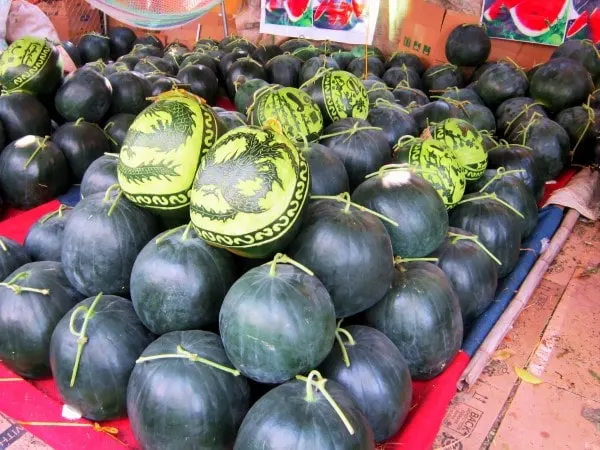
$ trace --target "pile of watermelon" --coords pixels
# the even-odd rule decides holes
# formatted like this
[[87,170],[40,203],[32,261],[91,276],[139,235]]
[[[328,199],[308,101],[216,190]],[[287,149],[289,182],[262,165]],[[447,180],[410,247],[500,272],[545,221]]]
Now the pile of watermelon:
[[[0,194],[4,203],[19,209],[35,208],[80,183],[82,200],[73,208],[62,207],[37,221],[22,245],[0,236],[0,360],[14,372],[30,380],[54,376],[64,402],[93,422],[127,416],[142,448],[271,449],[370,449],[398,434],[410,410],[413,380],[430,380],[443,372],[457,354],[465,333],[493,300],[497,284],[515,268],[522,243],[537,225],[537,204],[545,185],[570,164],[598,164],[598,124],[600,60],[597,49],[587,41],[570,41],[558,48],[551,60],[526,72],[510,60],[488,61],[491,44],[481,26],[461,25],[452,32],[445,48],[449,63],[427,67],[414,54],[399,52],[387,58],[374,46],[351,47],[292,39],[280,45],[260,46],[233,35],[223,40],[200,39],[192,50],[177,42],[165,46],[151,35],[138,38],[126,27],[84,36],[78,45],[62,44],[80,68],[63,78],[61,59],[53,43],[35,38],[21,38],[0,56]],[[236,112],[215,106],[222,96],[230,97]]]

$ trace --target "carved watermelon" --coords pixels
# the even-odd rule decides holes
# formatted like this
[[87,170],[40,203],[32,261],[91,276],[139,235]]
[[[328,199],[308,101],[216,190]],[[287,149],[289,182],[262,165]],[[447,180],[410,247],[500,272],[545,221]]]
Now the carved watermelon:
[[570,0],[548,0],[541,2],[538,0],[524,0],[509,9],[513,21],[518,30],[523,34],[530,37],[536,37],[544,34],[565,14],[570,3]]
[[308,9],[311,3],[311,0],[285,0],[284,3],[284,7],[287,13],[289,18],[291,22],[296,22],[301,19]]

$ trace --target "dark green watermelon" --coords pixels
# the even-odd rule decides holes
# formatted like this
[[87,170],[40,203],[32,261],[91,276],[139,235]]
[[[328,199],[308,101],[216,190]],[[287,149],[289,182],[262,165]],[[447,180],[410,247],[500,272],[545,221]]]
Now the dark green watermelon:
[[64,154],[68,162],[73,181],[79,183],[82,179],[85,172],[92,162],[110,151],[109,141],[101,128],[94,124],[88,123],[80,119],[75,122],[66,123],[59,128],[52,136],[52,141]]
[[177,68],[173,66],[170,62],[166,60],[161,56],[143,56],[134,67],[134,71],[143,74],[167,74],[172,76],[177,73]]
[[338,51],[330,54],[331,58],[335,60],[341,70],[346,70],[351,61],[355,60],[355,56],[351,52],[347,51]]
[[496,61],[488,61],[483,64],[476,68],[476,69],[473,73],[470,79],[471,83],[476,83],[480,78],[483,73],[488,69],[497,63]]
[[233,365],[246,376],[261,383],[281,383],[315,367],[323,361],[332,348],[335,337],[335,311],[331,298],[324,285],[312,274],[287,262],[287,258],[276,257],[273,262],[250,270],[237,280],[227,294],[220,311],[219,328],[225,350]]
[[34,223],[29,230],[25,239],[24,246],[27,252],[33,261],[55,261],[60,262],[64,228],[67,221],[70,215],[71,208],[61,205],[58,209],[43,216]]
[[146,78],[151,84],[151,96],[156,97],[161,94],[168,91],[176,89],[181,89],[189,91],[191,90],[191,86],[183,83],[176,78],[170,77],[163,75],[147,75]]
[[54,199],[67,191],[70,185],[68,164],[65,156],[57,146],[48,139],[30,135],[17,140],[8,145],[0,154],[0,196],[15,208],[28,210]]
[[385,66],[382,60],[373,55],[368,57],[360,57],[356,58],[349,63],[345,70],[351,73],[360,78],[362,78],[368,74],[372,74],[376,76],[381,78],[385,71]]
[[381,99],[394,104],[396,100],[391,90],[387,86],[384,82],[373,80],[366,79],[368,80],[361,80],[361,82],[367,90],[367,94],[369,99],[369,104],[371,107],[376,106],[378,99]]
[[498,132],[504,135],[508,135],[522,123],[530,120],[535,115],[539,115],[543,117],[547,117],[546,112],[541,104],[528,97],[513,97],[500,104],[496,111]]
[[190,66],[201,65],[209,68],[217,77],[219,73],[218,66],[219,65],[217,60],[209,55],[205,53],[193,53],[186,56],[183,60],[180,65],[180,69],[182,69]]
[[569,136],[571,145],[571,162],[576,164],[585,165],[593,164],[594,160],[594,147],[597,140],[597,136],[600,135],[600,111],[593,109],[587,105],[568,108],[560,112],[556,117],[556,122],[563,127]]
[[302,149],[310,169],[311,183],[311,195],[336,195],[349,191],[349,178],[344,164],[338,155],[326,146],[316,143],[312,143]]
[[109,75],[108,80],[112,87],[112,100],[109,112],[112,115],[121,113],[125,113],[137,115],[150,104],[148,98],[151,94],[151,85],[143,76],[135,72],[123,71]]
[[438,123],[451,118],[458,118],[460,114],[460,110],[457,106],[446,101],[436,100],[421,106],[416,106],[409,108],[410,114],[417,126],[418,132],[421,133],[431,124]]
[[337,70],[340,70],[338,63],[332,58],[325,55],[320,55],[311,58],[304,62],[300,71],[299,76],[299,84],[301,85],[314,77],[318,72],[321,68]]
[[209,37],[204,37],[206,38],[199,38],[194,45],[194,50],[197,50],[203,48],[211,48],[216,46],[217,48],[219,45],[219,41]]
[[138,43],[136,43],[132,50],[129,54],[136,57],[140,60],[146,57],[151,57],[149,56],[158,57],[162,57],[164,53],[162,49],[154,45],[149,45]]
[[296,50],[300,48],[310,46],[311,42],[303,38],[292,38],[280,44],[281,50],[285,53],[287,52],[292,53]]
[[320,142],[331,149],[344,163],[349,178],[351,191],[357,187],[364,179],[366,175],[376,171],[382,166],[391,162],[391,149],[386,136],[381,129],[371,126],[367,121],[353,118],[346,118],[329,125],[323,132]]
[[115,155],[104,155],[97,159],[89,166],[84,175],[80,187],[80,192],[81,198],[84,198],[100,192],[105,192],[111,186],[118,183],[117,171],[118,161],[118,157]]
[[396,86],[392,92],[395,98],[397,103],[401,106],[407,107],[414,105],[419,106],[423,106],[429,103],[429,99],[426,94],[419,90],[404,86]]
[[520,67],[509,61],[500,61],[486,70],[481,76],[477,82],[475,90],[489,108],[493,110],[499,107],[502,102],[514,97],[524,97],[527,92],[529,83],[526,75]]
[[108,32],[111,59],[115,60],[122,56],[127,54],[132,50],[137,38],[134,32],[130,28],[124,27],[111,27]]
[[119,113],[109,118],[104,127],[104,132],[109,142],[112,152],[119,153],[123,142],[129,128],[135,119],[136,115],[125,113]]
[[371,307],[384,296],[391,283],[393,275],[393,255],[390,237],[381,220],[374,214],[351,205],[349,197],[345,200],[340,197],[313,201],[309,204],[299,233],[288,248],[290,256],[312,270],[331,295],[337,317],[348,317],[359,313]]
[[533,76],[531,80],[530,88],[531,96],[536,100],[541,103],[551,112],[557,113],[566,108],[579,105],[585,102],[594,89],[594,84],[588,71],[579,63],[570,59],[564,58],[556,58],[550,60],[539,68]]
[[318,48],[311,44],[311,45],[298,48],[290,53],[304,62],[314,57],[318,56],[322,53]]
[[180,70],[177,75],[177,79],[190,86],[190,92],[202,98],[210,105],[215,105],[218,95],[219,84],[217,76],[213,72],[213,71],[205,66],[198,65],[196,66],[190,66]]
[[129,290],[131,270],[138,254],[148,241],[158,233],[156,219],[146,210],[137,207],[111,189],[104,193],[96,193],[81,200],[73,210],[65,228],[61,258],[67,276],[76,289],[87,295],[94,295],[99,292],[110,294],[127,294]]
[[419,132],[415,121],[411,115],[404,109],[398,105],[386,102],[384,99],[376,102],[376,106],[370,108],[367,120],[371,125],[381,128],[386,136],[391,149],[402,136],[417,136]]
[[360,44],[353,46],[350,50],[353,55],[358,58],[368,56],[373,56],[377,57],[380,61],[385,61],[385,56],[379,48],[374,45],[369,45],[365,46],[364,44]]
[[299,76],[303,63],[303,61],[298,58],[288,54],[284,54],[275,57],[266,63],[264,67],[267,76],[267,80],[272,83],[281,85],[285,87],[299,87]]
[[221,121],[224,126],[228,131],[240,127],[248,125],[246,116],[241,113],[237,111],[226,111],[218,112],[217,114],[221,120]]
[[100,122],[110,108],[112,97],[112,87],[109,81],[103,76],[96,72],[88,70],[78,70],[65,78],[55,97],[55,105],[58,112],[62,117],[68,121],[75,121],[81,118],[89,122]]
[[437,248],[443,241],[446,235],[448,227],[448,213],[441,197],[432,185],[416,174],[414,170],[390,165],[382,168],[377,175],[367,179],[355,189],[352,195],[353,201],[373,210],[395,222],[383,221],[390,235],[395,256],[400,256],[406,258],[416,258],[426,256]]
[[485,63],[491,51],[491,41],[484,27],[479,24],[461,24],[454,28],[450,33],[446,41],[445,48],[445,55],[449,62],[457,66],[470,67],[476,67]]
[[433,263],[419,261],[398,264],[392,285],[384,298],[366,313],[366,323],[384,333],[394,343],[406,360],[413,379],[428,380],[440,374],[451,362],[460,349],[463,336],[463,325],[459,301],[446,274]]
[[[233,255],[225,250],[209,246],[190,228],[190,224],[162,233],[148,243],[137,257],[131,273],[131,297],[136,313],[144,325],[154,333],[159,335],[174,331],[204,329],[217,323],[221,305],[226,293],[236,279]],[[182,274],[187,281],[183,281]]]
[[222,51],[229,52],[235,49],[242,49],[250,54],[252,54],[257,48],[255,44],[244,38],[241,37],[229,42],[221,47]]
[[236,83],[236,92],[234,96],[234,101],[237,111],[245,115],[248,114],[248,109],[256,100],[261,92],[266,92],[266,88],[270,84],[262,79],[254,79],[243,82]]
[[79,40],[78,48],[81,54],[82,60],[84,63],[97,61],[98,60],[102,60],[106,62],[110,59],[111,55],[110,42],[110,38],[94,32],[85,34]]
[[25,248],[17,242],[4,236],[0,236],[0,281],[4,281],[11,273],[20,267],[32,261]]
[[594,78],[600,74],[600,57],[597,48],[591,40],[585,39],[570,39],[561,44],[552,54],[551,59],[558,58],[567,58],[578,62],[585,67]]
[[548,181],[559,175],[562,170],[569,161],[570,140],[566,131],[558,124],[550,119],[539,116],[534,116],[527,122],[522,122],[508,137],[508,142],[523,145],[531,148],[538,160],[538,166],[543,183]]
[[61,46],[67,53],[77,68],[81,67],[83,65],[80,52],[77,46],[73,42],[69,41],[62,41]]
[[0,95],[0,122],[3,126],[3,130],[6,137],[6,143],[9,143],[28,135],[45,136],[51,134],[51,123],[49,114],[47,109],[37,98],[30,94],[15,92],[16,93]]
[[510,144],[504,140],[496,145],[487,152],[488,156],[488,169],[497,169],[502,166],[507,170],[524,170],[516,174],[534,194],[543,189],[545,181],[543,175],[540,171],[540,162],[535,153],[531,148],[516,144]]
[[476,193],[465,195],[462,200],[450,213],[450,223],[452,227],[463,229],[477,235],[486,248],[499,259],[502,264],[498,269],[498,276],[502,278],[508,275],[516,265],[519,257],[522,231],[521,218],[502,201],[498,200],[494,194],[487,194]]
[[154,336],[144,327],[137,317],[130,301],[119,296],[97,294],[80,302],[64,316],[56,326],[50,342],[50,362],[53,376],[62,400],[67,404],[77,409],[85,418],[96,421],[110,420],[126,416],[127,388],[129,378],[138,358],[149,344],[154,340]]
[[264,65],[270,60],[275,57],[284,53],[279,46],[272,44],[270,45],[260,45],[252,54],[252,58]]
[[454,65],[450,64],[440,64],[429,67],[424,73],[422,77],[423,91],[429,95],[441,93],[449,87],[463,88],[465,84],[465,78],[461,69]]
[[393,342],[384,334],[374,328],[358,325],[354,325],[337,331],[338,344],[318,369],[326,377],[339,383],[355,398],[366,417],[373,431],[375,442],[382,442],[392,438],[401,428],[410,410],[412,397],[412,382],[407,362]]
[[102,73],[105,77],[109,77],[115,73],[124,72],[126,72],[130,70],[128,65],[126,63],[122,62],[117,62],[113,63],[110,63],[105,66],[103,71]]
[[[247,380],[230,369],[231,364],[225,353],[219,335],[206,331],[184,331],[169,333],[161,336],[144,350],[131,375],[127,390],[127,412],[133,434],[143,448],[149,450],[173,450],[195,445],[207,450],[232,448],[238,429],[250,406],[250,391]],[[160,355],[179,355],[188,357],[176,358],[160,358]]]
[[56,326],[63,317],[82,297],[74,290],[65,276],[60,263],[52,261],[40,261],[26,264],[12,272],[0,286],[0,357],[4,365],[22,377],[30,379],[48,378],[51,374],[49,351],[52,333]]
[[474,104],[481,105],[485,105],[483,101],[475,91],[471,89],[463,88],[461,89],[454,87],[449,88],[441,95],[440,99],[444,99],[446,98],[455,100],[461,102],[468,102]]
[[418,56],[414,53],[401,51],[402,52],[397,52],[390,56],[386,63],[386,69],[393,67],[400,67],[405,66],[411,68],[416,71],[419,76],[422,76],[426,69],[424,64]]
[[137,56],[132,54],[128,54],[122,56],[118,58],[116,62],[120,62],[126,64],[129,69],[129,70],[133,70],[141,58],[141,56]]
[[538,215],[538,209],[536,199],[532,191],[527,186],[519,176],[520,173],[516,171],[507,171],[503,166],[495,170],[491,169],[486,170],[481,178],[469,186],[471,192],[494,193],[502,200],[521,213],[522,217],[520,217],[521,227],[521,236],[523,240],[531,234],[537,225]]
[[386,83],[386,85],[392,89],[400,85],[405,87],[409,87],[415,89],[421,89],[422,85],[420,75],[413,69],[404,65],[402,66],[393,66],[386,70],[381,79]]
[[146,33],[145,35],[138,38],[135,43],[137,45],[152,46],[162,51],[164,49],[164,45],[161,40],[157,36],[150,33]]
[[265,80],[267,79],[266,71],[264,69],[261,64],[249,57],[244,57],[235,61],[230,67],[226,77],[226,81],[227,91],[231,99],[234,98],[236,89],[235,90],[236,82],[240,83],[257,78]]
[[[269,391],[252,406],[243,421],[233,450],[329,449],[336,450],[375,450],[375,445],[371,428],[357,401],[337,381],[329,380],[325,381],[316,370],[309,374],[310,379],[292,380]],[[337,410],[332,406],[331,401],[335,403]]]
[[447,276],[458,298],[464,326],[465,329],[469,328],[473,321],[485,311],[493,301],[498,283],[498,263],[493,255],[479,240],[477,236],[464,230],[450,227],[447,237],[440,247],[433,252],[430,256],[438,259],[437,264]]
[[249,52],[239,49],[235,49],[234,51],[227,53],[220,59],[218,64],[219,70],[219,75],[222,80],[226,81],[231,65],[239,59],[246,57],[249,57]]

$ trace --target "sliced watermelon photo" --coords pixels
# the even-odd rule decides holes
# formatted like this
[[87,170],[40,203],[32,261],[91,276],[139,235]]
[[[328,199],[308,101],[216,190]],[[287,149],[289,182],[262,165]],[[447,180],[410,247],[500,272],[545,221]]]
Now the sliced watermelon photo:
[[267,24],[301,27],[312,27],[312,17],[311,0],[266,0],[265,5],[265,11],[266,15],[265,20]]
[[484,4],[482,22],[486,27],[489,37],[496,38],[537,43],[556,46],[562,44],[565,36],[568,20],[577,19],[580,13],[576,12],[573,7],[569,8],[572,0],[486,0]]

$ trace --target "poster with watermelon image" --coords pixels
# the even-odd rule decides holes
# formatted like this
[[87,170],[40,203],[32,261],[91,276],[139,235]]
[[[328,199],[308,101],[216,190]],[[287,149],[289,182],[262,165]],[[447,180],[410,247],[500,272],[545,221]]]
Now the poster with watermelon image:
[[261,0],[261,19],[260,32],[262,33],[293,37],[303,37],[316,40],[328,40],[351,44],[372,44],[375,32],[379,10],[380,0],[372,0],[368,2],[364,0]]
[[600,0],[572,0],[572,5],[569,11],[565,40],[590,40],[595,44],[600,43]]
[[571,0],[484,0],[482,11],[482,23],[486,26],[489,36],[494,38],[528,42],[557,46],[561,45],[564,41],[571,5]]

